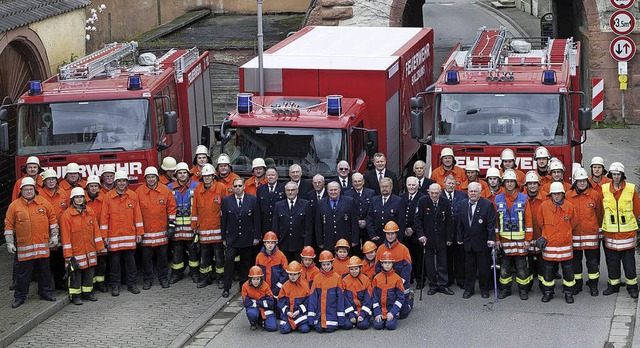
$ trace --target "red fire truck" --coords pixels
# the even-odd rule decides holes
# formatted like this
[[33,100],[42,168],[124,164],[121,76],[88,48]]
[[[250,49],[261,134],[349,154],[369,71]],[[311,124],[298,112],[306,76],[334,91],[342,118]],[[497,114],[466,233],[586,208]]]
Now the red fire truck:
[[[439,154],[444,147],[453,148],[458,165],[464,167],[469,160],[477,161],[483,174],[488,168],[500,166],[500,152],[507,147],[515,151],[518,168],[525,171],[537,168],[533,156],[536,147],[545,146],[553,156],[562,161],[567,169],[567,180],[571,174],[572,163],[582,163],[582,144],[586,139],[586,130],[590,129],[591,121],[590,109],[584,108],[584,95],[580,90],[580,43],[570,39],[550,39],[543,45],[540,38],[515,38],[509,35],[506,28],[490,29],[483,27],[478,30],[476,39],[470,47],[463,49],[458,43],[442,66],[442,73],[432,88],[412,98],[414,128],[412,129],[414,138],[425,139],[432,168],[439,166]],[[424,119],[424,126],[418,123]]]
[[[143,170],[148,166],[157,166],[165,156],[172,156],[179,160],[191,161],[193,148],[198,142],[198,125],[213,121],[210,90],[208,53],[199,54],[198,49],[180,50],[172,49],[160,57],[148,56],[144,65],[137,64],[137,42],[109,44],[98,51],[60,68],[59,73],[43,82],[30,81],[29,91],[21,96],[17,104],[16,170],[18,175],[28,156],[37,156],[43,168],[52,168],[63,178],[67,162],[79,163],[83,178],[93,174],[100,175],[104,163],[114,163],[117,170],[126,170],[132,183],[142,182]],[[9,135],[5,112],[0,135],[0,143],[7,152]]]
[[418,143],[410,137],[410,112],[409,97],[426,88],[433,81],[433,30],[421,28],[311,27],[303,29],[267,50],[264,55],[265,96],[255,96],[259,91],[259,59],[255,58],[240,67],[240,91],[237,108],[221,124],[222,151],[230,155],[235,173],[250,175],[252,158],[261,157],[285,176],[290,165],[296,163],[301,165],[304,177],[310,178],[318,172],[328,179],[337,176],[336,165],[339,160],[347,160],[354,171],[365,172],[369,158],[376,150],[387,154],[388,168],[402,174],[408,165],[420,157]]

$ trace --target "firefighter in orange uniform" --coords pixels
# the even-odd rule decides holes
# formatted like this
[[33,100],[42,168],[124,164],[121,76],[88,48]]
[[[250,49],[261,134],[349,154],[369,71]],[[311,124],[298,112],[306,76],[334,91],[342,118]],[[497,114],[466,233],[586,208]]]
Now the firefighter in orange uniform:
[[571,189],[571,185],[564,181],[565,168],[561,161],[556,160],[552,160],[549,165],[549,169],[551,176],[552,181],[544,185],[542,185],[541,190],[544,192],[549,192],[551,183],[554,182],[558,182],[562,184],[566,193]]
[[[63,212],[67,209],[69,201],[69,192],[64,190],[59,186],[55,171],[49,168],[42,173],[44,182],[42,190],[39,191],[39,196],[47,200],[52,206],[56,214],[56,219],[59,220]],[[51,269],[54,281],[55,288],[61,290],[66,290],[67,287],[63,279],[65,272],[64,260],[59,243],[51,247],[51,253],[49,259]]]
[[453,150],[450,148],[443,148],[440,155],[440,159],[441,165],[434,170],[429,178],[437,182],[441,187],[445,186],[444,182],[446,177],[452,174],[456,180],[456,187],[459,188],[467,182],[467,178],[464,169],[456,165],[456,161],[455,159]]
[[143,290],[149,290],[152,286],[154,274],[154,267],[153,256],[155,252],[158,277],[158,280],[162,288],[169,288],[168,274],[169,270],[168,263],[168,230],[171,225],[175,226],[176,210],[176,202],[172,192],[166,186],[159,183],[159,175],[156,167],[147,167],[144,172],[145,184],[140,186],[136,191],[139,201],[144,227],[144,233],[141,244],[141,256],[143,267]]
[[[202,288],[212,284],[213,280],[221,280],[224,270],[224,253],[222,241],[221,226],[221,209],[222,199],[226,194],[226,187],[219,182],[214,180],[215,170],[212,165],[206,164],[201,171],[200,182],[195,190],[191,214],[191,227],[195,234],[199,235],[200,251],[200,278],[197,287]],[[213,272],[212,263],[215,258],[215,272]]]
[[[99,226],[104,196],[101,192],[101,182],[99,177],[95,175],[92,175],[87,178],[87,183],[85,188],[86,194],[86,206],[92,209],[95,215]],[[108,290],[105,282],[105,278],[107,266],[108,254],[106,248],[98,250],[97,264],[94,270],[94,288],[105,294]],[[103,241],[106,236],[102,235],[103,231],[100,231]]]
[[223,153],[219,155],[217,160],[216,165],[218,180],[223,184],[224,184],[227,190],[225,196],[232,195],[234,192],[233,187],[233,183],[235,179],[240,178],[237,174],[233,173],[231,165],[231,159],[227,154]]
[[624,164],[614,161],[610,166],[607,176],[613,181],[602,185],[604,215],[602,226],[604,234],[604,249],[609,278],[607,289],[603,290],[603,295],[610,295],[619,291],[621,274],[621,262],[625,274],[628,294],[633,298],[638,298],[637,274],[636,270],[635,249],[637,245],[637,235],[638,225],[637,218],[640,214],[640,200],[635,185],[626,181]]
[[501,174],[508,169],[512,169],[516,173],[517,179],[517,183],[519,187],[523,187],[525,182],[525,175],[522,171],[517,168],[516,162],[516,158],[514,153],[512,149],[507,148],[502,151],[500,158],[501,159],[500,170]]
[[381,272],[376,275],[372,283],[373,302],[373,325],[376,330],[384,328],[388,330],[395,330],[398,322],[399,314],[405,301],[405,291],[402,278],[394,272],[394,257],[390,251],[383,251],[378,259],[381,263]]
[[70,208],[65,211],[60,220],[60,231],[64,257],[68,270],[68,286],[71,302],[76,305],[83,305],[83,300],[98,301],[93,292],[94,269],[97,264],[97,252],[105,248],[99,229],[99,225],[94,211],[86,206],[84,189],[77,187],[71,190],[70,199]]
[[596,156],[591,159],[590,167],[591,171],[591,176],[589,179],[592,187],[602,193],[602,185],[611,182],[611,179],[607,177],[607,171],[605,168],[605,164],[603,158]]
[[276,331],[278,327],[275,315],[274,308],[275,300],[269,285],[263,280],[264,274],[261,268],[257,266],[254,266],[249,269],[248,280],[242,286],[241,291],[243,302],[250,325],[251,330],[256,330],[258,325],[264,326],[265,330],[272,332]]
[[370,241],[366,241],[362,247],[362,251],[364,255],[362,271],[363,275],[364,274],[372,281],[376,274],[376,254],[377,246],[374,242]]
[[308,324],[318,332],[332,332],[344,326],[345,316],[344,309],[345,305],[344,298],[344,284],[342,279],[338,274],[334,272],[332,264],[334,260],[333,254],[329,250],[325,250],[320,253],[319,259],[321,267],[321,271],[314,279],[309,298]]
[[465,173],[467,181],[459,186],[457,190],[463,191],[466,193],[468,189],[468,184],[472,182],[477,182],[481,184],[482,188],[482,192],[486,192],[490,189],[488,185],[485,181],[480,180],[480,172],[478,164],[476,161],[469,161],[466,165],[465,169]]
[[267,183],[266,172],[266,165],[264,159],[260,158],[255,158],[252,162],[252,170],[253,174],[250,178],[245,181],[245,193],[257,195],[257,188],[262,185]]
[[[538,174],[534,171],[530,171],[526,173],[526,185],[524,193],[527,197],[528,202],[530,206],[533,225],[532,241],[536,240],[542,236],[542,228],[538,223],[537,217],[539,213],[540,205],[549,198],[544,193],[540,191],[540,184]],[[533,242],[529,244],[528,255],[528,260],[529,272],[532,276],[532,280],[529,284],[527,290],[529,292],[533,285],[533,279],[538,279],[540,288],[542,286],[543,276],[542,261],[539,247]]]
[[115,177],[116,187],[108,193],[104,199],[100,220],[100,226],[109,254],[111,292],[112,296],[119,296],[119,289],[121,281],[121,258],[124,258],[127,274],[127,290],[134,294],[141,293],[136,284],[137,273],[134,255],[137,243],[141,243],[144,232],[143,221],[138,196],[132,190],[128,189],[128,174],[123,171],[117,171]]
[[177,163],[173,157],[168,156],[164,158],[160,167],[159,173],[160,183],[168,186],[170,183],[175,181],[175,176],[174,176]]
[[190,170],[190,172],[195,179],[196,180],[200,178],[202,170],[205,164],[212,164],[211,157],[209,156],[209,152],[206,146],[202,145],[198,145],[195,152],[193,162],[193,166]]
[[64,180],[59,181],[59,185],[64,191],[70,192],[72,188],[79,187],[84,188],[86,185],[86,183],[80,174],[80,166],[76,163],[69,163],[66,167],[66,171],[64,176]]
[[276,247],[278,240],[277,235],[272,231],[268,231],[263,237],[263,243],[264,245],[257,256],[255,261],[256,265],[263,269],[265,276],[265,281],[271,288],[272,293],[277,297],[282,286],[286,280],[287,276],[285,271],[288,265],[285,255]]
[[541,186],[545,185],[553,181],[551,175],[549,168],[549,163],[552,158],[548,150],[545,147],[541,146],[534,151],[534,159],[536,162],[537,167],[536,172]]
[[344,277],[343,281],[345,285],[345,315],[349,318],[345,322],[345,328],[349,329],[354,325],[360,329],[367,329],[371,323],[372,309],[372,293],[371,280],[361,272],[362,266],[362,260],[356,256],[352,256],[349,260],[349,274]]
[[115,187],[115,176],[116,170],[114,164],[106,164],[102,167],[101,178],[101,185],[102,187],[100,192],[104,197],[111,190]]
[[542,251],[544,266],[542,287],[543,291],[542,302],[548,302],[553,298],[555,283],[555,271],[558,265],[562,267],[563,287],[566,303],[574,303],[573,292],[575,281],[573,267],[573,229],[577,226],[579,217],[575,213],[575,209],[572,203],[565,199],[565,191],[561,182],[553,182],[550,186],[549,196],[552,198],[542,203],[537,217],[538,223],[542,228],[542,237],[536,241],[537,245]]
[[22,178],[19,198],[11,203],[6,213],[4,234],[7,248],[10,253],[17,253],[16,276],[16,284],[12,308],[17,308],[24,303],[29,293],[29,284],[32,279],[32,274],[35,269],[38,285],[38,292],[41,298],[48,301],[56,301],[52,293],[52,277],[49,264],[49,247],[58,244],[59,229],[54,209],[48,201],[37,195],[36,184],[32,178]]
[[277,308],[280,313],[280,318],[279,329],[282,334],[286,334],[294,330],[304,333],[309,332],[310,328],[307,321],[308,299],[310,291],[307,281],[301,280],[302,265],[296,261],[292,261],[288,266],[286,270],[288,276],[288,280],[283,285],[278,296],[277,303]]
[[349,259],[349,252],[350,248],[348,240],[342,238],[337,241],[335,247],[334,246],[335,259],[333,263],[333,268],[335,272],[344,278],[349,272],[349,265],[348,267]]
[[316,256],[314,248],[310,246],[305,246],[301,252],[302,268],[302,272],[301,276],[302,280],[306,282],[310,288],[313,284],[313,280],[320,271],[316,266],[314,260]]
[[16,200],[20,193],[20,187],[22,179],[27,177],[31,177],[36,183],[36,187],[42,187],[43,183],[43,179],[41,175],[37,175],[44,171],[40,166],[40,162],[38,157],[32,156],[28,157],[24,167],[20,170],[25,174],[21,178],[17,179],[14,185],[12,195],[12,201]]
[[500,170],[496,168],[489,168],[486,173],[486,181],[489,187],[489,190],[481,192],[481,196],[494,202],[495,198],[498,194],[504,193],[504,188],[501,184],[501,177]]
[[579,219],[577,227],[573,231],[573,242],[574,256],[573,260],[574,270],[574,277],[576,281],[576,287],[574,293],[577,294],[582,291],[583,283],[582,277],[583,269],[582,263],[583,257],[586,258],[586,263],[588,274],[587,286],[589,287],[591,296],[597,296],[599,292],[598,290],[600,254],[600,242],[599,231],[602,224],[603,214],[602,194],[591,187],[586,170],[579,168],[573,175],[574,183],[571,190],[567,196],[567,200],[573,204]]

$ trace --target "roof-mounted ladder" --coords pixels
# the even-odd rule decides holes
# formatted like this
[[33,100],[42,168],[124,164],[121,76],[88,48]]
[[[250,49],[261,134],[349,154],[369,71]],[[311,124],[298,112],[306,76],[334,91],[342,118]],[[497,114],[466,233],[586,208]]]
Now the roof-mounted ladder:
[[138,42],[132,41],[128,43],[119,43],[115,42],[107,45],[102,49],[66,65],[59,69],[59,80],[86,80],[107,72],[118,68],[120,59],[130,55],[135,54],[138,46]]
[[465,69],[470,70],[492,70],[496,69],[499,63],[500,57],[506,38],[508,31],[508,29],[503,26],[498,29],[488,29],[484,26],[478,29],[477,35],[474,43],[469,51],[465,61]]
[[176,82],[181,83],[183,82],[183,75],[186,69],[192,65],[199,57],[199,50],[195,47],[188,50],[175,60],[174,63],[175,76]]

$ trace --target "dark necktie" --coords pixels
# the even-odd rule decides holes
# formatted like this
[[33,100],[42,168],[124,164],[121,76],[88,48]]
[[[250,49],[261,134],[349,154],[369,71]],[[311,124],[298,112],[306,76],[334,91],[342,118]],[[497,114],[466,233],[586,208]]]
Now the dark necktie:
[[290,210],[292,210],[294,205],[294,201],[292,200],[290,200]]
[[346,179],[342,179],[343,188],[347,188],[347,181]]
[[337,201],[335,200],[331,200],[332,209],[333,209],[335,210],[337,205]]
[[470,202],[468,218],[469,216],[469,225],[471,225],[472,224],[474,212],[474,208],[475,204],[471,202]]
[[387,198],[383,197],[382,202],[383,207],[386,203],[387,201]]
[[269,185],[270,189],[270,193],[273,193],[274,191],[274,185]]
[[240,197],[238,200],[238,207],[241,207],[242,205],[242,200]]

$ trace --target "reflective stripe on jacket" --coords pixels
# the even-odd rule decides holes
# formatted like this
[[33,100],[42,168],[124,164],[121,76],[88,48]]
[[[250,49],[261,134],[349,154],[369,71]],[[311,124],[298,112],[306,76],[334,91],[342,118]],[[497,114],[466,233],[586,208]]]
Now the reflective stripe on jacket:
[[104,245],[95,213],[91,208],[88,207],[79,213],[75,208],[67,209],[63,214],[60,220],[60,235],[62,244],[64,259],[75,257],[79,264],[81,269],[83,269],[97,265],[97,252],[104,249]]
[[24,198],[20,198],[14,201],[10,204],[5,217],[5,227],[4,236],[14,235],[18,261],[24,261],[41,258],[49,257],[49,249],[48,242],[50,235],[49,231],[58,227],[57,220],[54,209],[49,202],[40,196],[36,196],[31,202],[27,202]]

